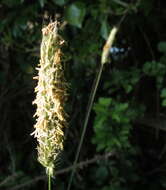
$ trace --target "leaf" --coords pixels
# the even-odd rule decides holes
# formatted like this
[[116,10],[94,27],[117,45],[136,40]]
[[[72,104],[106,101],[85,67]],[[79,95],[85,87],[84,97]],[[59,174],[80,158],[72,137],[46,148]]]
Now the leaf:
[[78,2],[71,4],[66,10],[65,15],[66,19],[69,23],[70,24],[75,26],[79,28],[83,27],[82,26],[82,23],[84,19],[86,12],[85,6],[84,3]]
[[166,100],[165,98],[162,102],[162,106],[164,106],[165,108],[166,104]]
[[125,88],[126,93],[130,93],[131,92],[133,88],[132,85],[128,84],[130,85],[126,85]]
[[162,88],[161,95],[159,95],[163,98],[165,98],[166,96],[166,88],[164,88],[163,90]]
[[102,37],[106,40],[107,40],[109,33],[110,30],[109,27],[108,23],[105,21],[103,21],[101,25],[100,33]]
[[2,3],[3,3],[10,7],[18,5],[18,4],[23,3],[19,0],[3,0]]
[[119,115],[115,112],[113,112],[111,116],[113,120],[114,120],[119,123],[120,123],[121,119]]
[[99,98],[99,104],[106,106],[109,106],[110,105],[112,100],[110,99],[112,98]]
[[43,8],[45,3],[45,0],[39,0],[39,1],[41,8]]
[[165,53],[166,53],[166,42],[162,41],[164,42],[160,42],[158,45],[158,51]]
[[104,180],[105,180],[108,175],[108,171],[106,167],[102,166],[98,168],[95,174],[96,179],[100,181],[100,183]]
[[54,3],[60,6],[62,6],[66,4],[67,0],[53,0]]
[[116,108],[118,112],[122,112],[126,110],[128,107],[129,106],[128,103],[120,103],[118,104],[117,104]]
[[106,119],[106,117],[104,115],[101,119],[100,117],[100,120],[96,120],[98,119],[96,118],[94,126],[96,130],[98,129],[102,129],[104,123]]
[[153,4],[154,0],[150,0],[152,1],[141,1],[140,5],[140,9],[142,9],[145,15],[145,16],[149,16],[149,15],[153,8]]

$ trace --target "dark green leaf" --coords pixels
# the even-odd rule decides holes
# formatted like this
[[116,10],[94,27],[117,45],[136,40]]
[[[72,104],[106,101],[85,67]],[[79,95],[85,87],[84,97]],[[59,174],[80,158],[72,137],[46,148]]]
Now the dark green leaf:
[[84,19],[84,17],[86,13],[86,9],[84,3],[78,2],[76,3],[71,4],[68,8],[67,8],[65,13],[66,19],[69,23],[70,24],[75,26],[79,28],[80,28],[82,27],[82,23]]
[[104,180],[104,178],[105,180],[108,175],[108,171],[106,167],[102,166],[98,168],[95,175],[96,175],[96,178],[99,179],[100,182]]
[[164,42],[160,42],[158,45],[158,50],[161,52],[166,53],[166,42],[162,41]]
[[111,103],[111,98],[100,98],[99,100],[99,104],[106,106],[109,106]]
[[164,106],[165,108],[166,104],[166,100],[165,98],[162,102],[162,106]]
[[43,8],[45,3],[45,0],[39,0],[39,1],[41,8]]
[[67,0],[53,0],[54,3],[60,6],[62,6],[66,4]]
[[161,95],[159,95],[163,98],[166,98],[166,88],[164,88],[163,90],[162,88]]
[[102,37],[106,40],[107,40],[109,34],[110,28],[107,22],[105,21],[103,21],[101,25],[100,33]]

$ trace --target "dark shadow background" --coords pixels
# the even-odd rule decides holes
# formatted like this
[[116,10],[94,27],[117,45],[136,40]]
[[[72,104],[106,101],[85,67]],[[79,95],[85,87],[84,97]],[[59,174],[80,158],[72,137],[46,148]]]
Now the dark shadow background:
[[[66,42],[64,50],[64,66],[67,80],[70,84],[68,101],[66,107],[69,117],[69,126],[66,130],[65,148],[57,163],[57,171],[72,165],[80,137],[91,87],[99,65],[102,48],[111,28],[120,20],[126,8],[114,1],[106,0],[97,0],[93,1],[85,0],[74,1],[70,0],[0,0],[0,7],[0,189],[4,190],[29,189],[47,189],[47,182],[44,169],[37,161],[36,140],[30,135],[33,131],[35,106],[31,105],[35,97],[34,90],[36,82],[33,78],[37,73],[35,69],[39,61],[40,54],[41,28],[56,18],[65,26],[60,32]],[[115,152],[112,157],[96,161],[77,171],[74,179],[72,189],[109,190],[127,190],[144,189],[148,190],[166,189],[166,110],[166,32],[165,28],[166,18],[166,6],[164,1],[141,0],[136,11],[131,10],[122,24],[110,56],[109,63],[105,66],[95,101],[97,108],[93,109],[84,141],[80,156],[80,162],[108,152]],[[69,178],[69,172],[65,172],[53,179],[53,188],[61,190],[66,189]],[[111,99],[111,103],[98,101],[102,97]],[[136,3],[136,1],[131,1],[120,0],[125,3]],[[129,106],[124,107],[125,103]]]

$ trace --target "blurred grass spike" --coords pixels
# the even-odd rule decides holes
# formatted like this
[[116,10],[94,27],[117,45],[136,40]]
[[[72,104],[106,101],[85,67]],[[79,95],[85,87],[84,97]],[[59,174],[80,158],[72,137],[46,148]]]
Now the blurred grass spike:
[[37,116],[36,123],[34,127],[35,131],[31,134],[37,139],[38,143],[37,151],[38,149],[38,160],[46,169],[47,174],[53,177],[56,163],[56,160],[63,149],[64,133],[63,128],[67,126],[66,117],[67,115],[64,110],[64,104],[67,98],[67,85],[66,81],[64,77],[64,72],[63,67],[61,62],[62,54],[61,49],[64,41],[58,33],[59,23],[56,21],[51,23],[47,26],[42,29],[42,35],[43,35],[41,44],[40,55],[41,57],[39,67],[37,68],[38,72],[38,76],[34,78],[38,80],[37,88],[36,86],[35,90],[36,94],[36,98],[33,103],[37,105],[35,116]]

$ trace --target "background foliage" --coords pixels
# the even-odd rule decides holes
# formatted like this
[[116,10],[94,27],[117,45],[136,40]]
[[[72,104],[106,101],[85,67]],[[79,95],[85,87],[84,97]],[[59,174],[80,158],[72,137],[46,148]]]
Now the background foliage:
[[[35,108],[31,103],[35,96],[33,90],[36,82],[32,78],[36,73],[35,68],[39,60],[39,50],[41,38],[41,28],[56,18],[64,24],[61,32],[67,43],[64,52],[65,69],[67,78],[70,84],[70,96],[66,108],[69,114],[69,127],[66,131],[65,149],[60,159],[57,163],[57,170],[72,165],[77,147],[79,142],[89,94],[99,65],[103,45],[108,36],[110,30],[120,19],[126,10],[125,3],[133,3],[137,1],[123,0],[121,4],[114,0],[97,0],[92,2],[87,0],[80,0],[76,1],[68,0],[0,0],[0,107],[0,185],[0,189],[43,189],[47,189],[47,183],[44,177],[44,170],[36,160],[36,144],[34,139],[29,135],[33,130],[34,119],[32,118]],[[86,166],[82,170],[78,170],[75,176],[72,189],[111,190],[166,189],[166,115],[166,42],[166,34],[164,25],[166,21],[165,2],[160,0],[142,0],[136,9],[129,12],[121,27],[114,45],[111,51],[111,61],[105,66],[86,134],[79,161],[90,159],[97,155],[102,155],[108,152],[113,152],[113,156]],[[62,190],[66,188],[69,178],[69,171],[54,179],[54,187]]]

